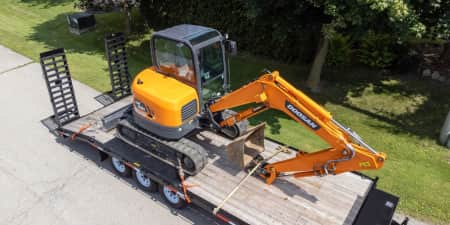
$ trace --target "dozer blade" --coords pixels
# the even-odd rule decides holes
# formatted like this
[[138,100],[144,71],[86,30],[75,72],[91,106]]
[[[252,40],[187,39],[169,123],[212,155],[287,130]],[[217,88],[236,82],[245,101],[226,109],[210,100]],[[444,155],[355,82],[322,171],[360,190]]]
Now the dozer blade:
[[246,168],[252,160],[262,152],[264,151],[264,134],[265,122],[258,125],[248,129],[247,133],[237,138],[227,145],[226,149],[228,158],[231,162],[237,166],[242,169]]

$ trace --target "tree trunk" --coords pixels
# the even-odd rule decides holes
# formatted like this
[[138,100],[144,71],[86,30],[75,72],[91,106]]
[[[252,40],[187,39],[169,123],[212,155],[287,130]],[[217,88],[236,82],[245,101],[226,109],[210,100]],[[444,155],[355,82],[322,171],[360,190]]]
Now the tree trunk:
[[131,33],[131,11],[129,6],[128,1],[124,1],[123,10],[124,10],[125,24],[124,23],[125,29],[125,34],[128,35]]
[[314,92],[319,92],[320,90],[319,84],[320,82],[320,78],[323,66],[325,62],[328,51],[329,46],[329,42],[328,38],[327,38],[322,35],[319,44],[317,52],[313,62],[307,82],[308,87]]
[[441,61],[446,62],[450,62],[450,41],[447,41],[444,45],[444,49],[439,58],[440,60]]

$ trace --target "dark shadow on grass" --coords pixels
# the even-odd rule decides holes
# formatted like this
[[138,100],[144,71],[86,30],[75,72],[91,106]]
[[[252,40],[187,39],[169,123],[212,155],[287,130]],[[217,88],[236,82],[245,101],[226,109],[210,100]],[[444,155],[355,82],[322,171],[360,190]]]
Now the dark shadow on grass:
[[[378,128],[383,128],[393,133],[402,133],[415,135],[421,137],[425,137],[437,140],[441,126],[450,107],[450,88],[440,83],[428,80],[423,80],[419,77],[413,76],[385,76],[374,74],[362,75],[358,77],[354,72],[350,72],[350,78],[346,78],[341,76],[342,80],[333,79],[332,83],[328,83],[325,90],[319,95],[313,95],[322,105],[328,102],[341,105],[355,111],[366,115],[372,118],[390,124],[386,126],[370,125]],[[389,113],[389,109],[383,109],[379,112],[365,108],[358,107],[349,101],[348,96],[355,97],[361,97],[369,86],[372,88],[374,94],[379,95],[398,96],[406,99],[410,99],[421,96],[426,98],[421,104],[413,106],[416,109],[397,114]],[[396,84],[388,84],[382,81],[391,80],[392,79],[397,80]],[[393,104],[387,107],[400,107]],[[382,99],[382,96],[377,97]]]
[[252,125],[256,125],[264,122],[270,125],[270,132],[273,134],[280,134],[281,125],[279,121],[280,121],[281,118],[287,118],[289,117],[280,112],[273,110],[265,112],[251,119],[250,121]]
[[132,78],[138,74],[141,70],[148,67],[152,65],[152,63],[150,51],[150,39],[145,39],[147,40],[143,40],[139,46],[127,46],[127,47],[126,51],[129,58],[128,64],[129,62],[129,71]]
[[[285,72],[281,71],[282,76],[296,87],[304,92],[321,105],[330,103],[343,106],[351,110],[365,115],[373,119],[386,123],[386,125],[374,124],[369,125],[375,128],[385,130],[391,133],[398,134],[411,134],[420,137],[433,139],[437,141],[441,127],[447,113],[450,108],[450,87],[440,83],[428,80],[423,80],[419,77],[413,75],[407,76],[386,76],[382,75],[377,71],[360,66],[355,66],[337,70],[325,70],[323,75],[324,79],[321,93],[311,93],[304,82],[307,77],[307,72],[303,69]],[[399,107],[394,104],[386,106],[391,108],[381,108],[380,111],[375,110],[375,105],[368,105],[368,107],[363,107],[352,103],[348,97],[356,98],[360,97],[364,98],[364,91],[371,86],[373,93],[379,101],[383,99],[383,95],[392,96],[398,96],[405,99],[410,99],[419,96],[425,97],[420,104],[412,106],[413,110],[406,110],[405,112],[396,114],[390,112],[394,107]],[[271,128],[271,132],[275,134],[280,134],[280,119],[290,117],[280,112],[273,110],[269,110],[251,119],[252,123],[266,122]],[[238,78],[240,82],[253,79],[254,77],[240,75]],[[392,80],[396,80],[396,84],[389,84],[383,81]],[[235,88],[240,84],[234,84]]]
[[[43,43],[49,48],[59,48],[61,47],[65,48],[67,52],[81,53],[86,54],[105,54],[104,38],[106,34],[122,32],[122,25],[121,14],[115,13],[108,13],[100,15],[96,15],[97,19],[97,27],[92,31],[79,35],[77,35],[70,33],[66,17],[70,14],[62,13],[64,14],[59,14],[52,19],[44,22],[33,27],[33,31],[27,38],[31,40]],[[137,57],[150,56],[149,46],[142,50],[140,46],[138,47],[131,47],[128,51],[132,50]],[[143,35],[142,31],[132,33],[127,38],[132,41],[142,39]],[[129,59],[134,61],[134,56]]]
[[[33,32],[28,37],[29,40],[40,42],[44,44],[49,48],[64,48],[67,52],[72,53],[95,54],[104,54],[105,51],[103,39],[105,34],[102,29],[97,28],[90,32],[85,33],[81,35],[77,35],[70,33],[66,18],[67,14],[60,14],[52,19],[39,24],[33,28]],[[114,32],[119,30],[109,29],[110,32]]]
[[[43,43],[48,49],[64,48],[67,54],[74,53],[89,55],[102,55],[104,60],[104,64],[98,66],[102,67],[106,74],[109,74],[106,57],[104,38],[106,34],[108,34],[122,31],[121,28],[122,22],[120,16],[122,14],[114,13],[106,13],[108,14],[97,15],[97,27],[92,31],[80,35],[76,35],[69,32],[66,17],[69,14],[59,14],[52,19],[44,22],[33,27],[33,31],[27,38],[32,41]],[[128,44],[127,48],[129,71],[132,77],[144,68],[145,68],[151,65],[149,45],[149,41],[143,41],[140,46],[136,46]],[[143,38],[143,34],[139,32],[129,34],[128,39],[131,41],[139,40]],[[36,52],[36,56],[40,53]],[[70,61],[68,65],[72,65]]]

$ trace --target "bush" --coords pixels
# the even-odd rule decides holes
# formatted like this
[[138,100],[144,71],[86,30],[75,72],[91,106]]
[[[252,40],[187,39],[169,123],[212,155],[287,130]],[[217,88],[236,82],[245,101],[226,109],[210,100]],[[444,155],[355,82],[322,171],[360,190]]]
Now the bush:
[[391,66],[397,56],[393,50],[395,46],[395,43],[391,36],[387,34],[377,34],[371,31],[369,31],[360,41],[360,46],[358,50],[358,58],[360,62],[366,65],[377,68],[385,68]]
[[[181,1],[169,0],[165,1],[149,0],[141,2],[140,8],[150,27],[157,30],[184,23],[198,24],[218,29],[223,33],[229,33],[231,39],[237,40],[239,49],[247,51],[251,53],[289,62],[300,61],[309,61],[313,59],[320,33],[320,26],[327,17],[323,15],[323,9],[314,6],[307,2],[299,1],[253,0],[233,0],[211,1],[189,0]],[[282,17],[279,12],[283,12]]]
[[330,48],[327,56],[326,63],[327,66],[334,66],[332,67],[349,65],[351,63],[352,53],[352,45],[349,36],[345,36],[340,34],[337,34],[333,36],[333,37],[330,41]]
[[[113,11],[113,10],[122,8],[124,4],[125,0],[76,0],[78,1],[74,2],[74,7],[77,8],[84,10],[104,11],[107,12]],[[132,7],[139,4],[139,0],[126,0],[128,4],[128,6]]]

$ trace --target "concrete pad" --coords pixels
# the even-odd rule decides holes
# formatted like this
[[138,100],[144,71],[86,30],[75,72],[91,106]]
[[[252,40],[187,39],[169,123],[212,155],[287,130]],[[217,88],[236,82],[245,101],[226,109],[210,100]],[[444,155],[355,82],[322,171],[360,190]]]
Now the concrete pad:
[[0,74],[4,73],[4,72],[12,69],[26,64],[32,62],[32,60],[17,53],[1,45],[0,46]]
[[6,168],[2,165],[0,168],[0,180],[1,188],[0,195],[2,199],[0,202],[0,209],[2,215],[9,215],[8,217],[4,217],[0,216],[0,224],[10,224],[15,220],[25,215],[27,210],[32,208],[34,204],[39,200],[38,196],[31,190],[27,189],[27,186],[20,180],[15,178],[15,175],[13,174]]
[[[45,83],[42,77],[40,65],[34,63],[6,73],[0,76],[0,103],[3,107],[0,113],[1,118],[4,118],[3,125],[0,129],[0,133],[1,137],[8,137],[8,141],[4,143],[0,146],[0,159],[3,159],[5,165],[15,169],[13,173],[25,181],[33,185],[34,190],[39,193],[45,192],[47,187],[47,183],[56,182],[64,177],[71,176],[73,171],[85,165],[80,165],[80,161],[73,157],[69,158],[66,151],[61,151],[64,147],[57,144],[54,137],[41,125],[40,120],[52,114],[52,110]],[[80,90],[77,97],[81,99],[87,99],[80,106],[81,112],[94,109],[101,106],[90,96],[94,96],[98,93],[76,82],[75,87]],[[30,173],[30,168],[40,174]]]
[[[108,163],[97,164],[92,160],[95,156],[95,152],[89,145],[81,143],[61,140],[55,137],[41,124],[41,120],[52,114],[52,110],[48,94],[39,64],[32,63],[27,65],[11,70],[0,75],[0,99],[2,124],[0,128],[0,135],[2,142],[0,146],[0,191],[0,224],[135,224],[217,224],[213,217],[195,207],[189,207],[180,211],[175,211],[164,204],[158,194],[149,195],[138,190],[133,186],[134,181],[122,179],[114,176]],[[74,80],[74,86],[81,113],[84,114],[102,106],[93,99],[100,93]]]

